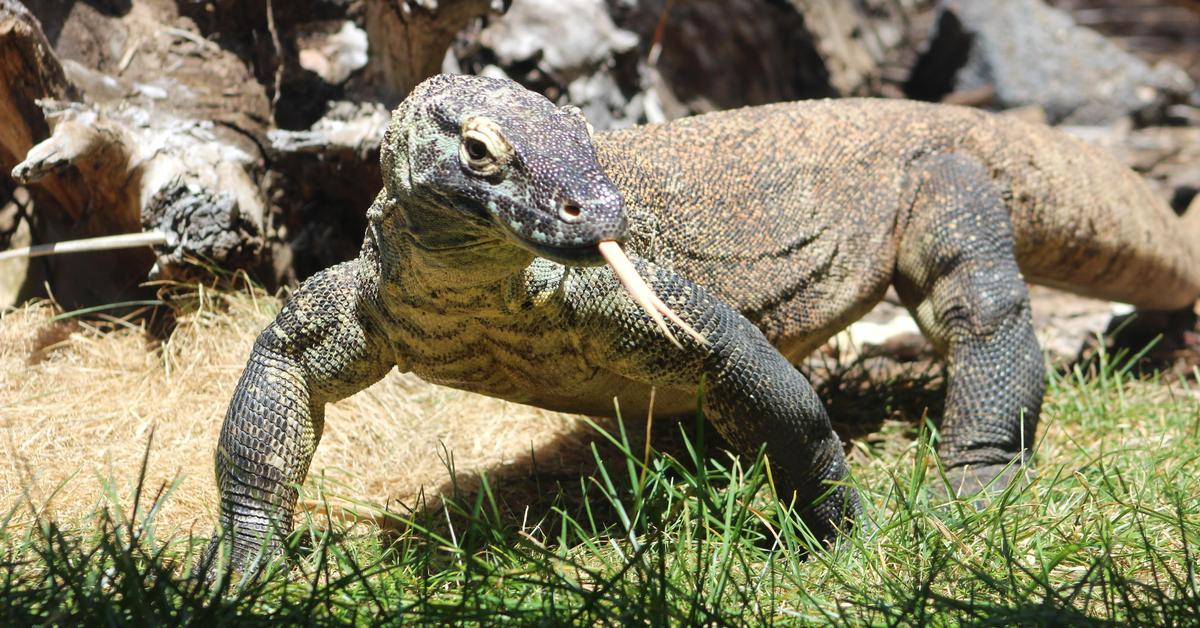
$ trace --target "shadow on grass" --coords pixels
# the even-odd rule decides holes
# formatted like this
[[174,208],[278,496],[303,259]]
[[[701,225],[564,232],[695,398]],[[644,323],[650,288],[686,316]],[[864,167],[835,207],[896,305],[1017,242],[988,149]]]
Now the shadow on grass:
[[[499,524],[516,531],[559,529],[563,517],[587,516],[602,530],[620,523],[620,514],[606,501],[589,500],[589,493],[595,494],[600,468],[619,469],[625,465],[626,451],[588,424],[580,423],[577,429],[563,434],[509,463],[486,470],[488,498],[494,501]],[[886,419],[905,421],[910,427],[909,436],[916,439],[923,417],[940,418],[945,389],[941,368],[931,351],[912,361],[902,362],[871,354],[845,364],[836,357],[803,368],[827,408],[836,431],[846,442],[877,432]],[[664,420],[626,419],[622,426],[616,419],[592,418],[596,425],[611,433],[622,432],[630,451],[646,453],[648,446],[656,453],[682,462],[691,459],[693,447],[702,459],[729,462],[728,444],[710,424],[693,416]],[[482,499],[481,475],[457,473],[451,452],[443,452],[443,462],[451,472],[451,478],[415,504],[392,504],[403,521],[419,520],[425,526],[445,534],[466,525],[455,512]],[[592,448],[591,457],[562,453],[581,448]],[[460,505],[448,517],[445,499]],[[395,526],[383,525],[385,534],[396,534]]]
[[[625,469],[629,451],[644,459],[648,451],[679,461],[690,461],[693,472],[709,461],[730,462],[727,443],[710,424],[695,416],[664,420],[626,419],[592,418],[600,429],[623,436],[620,443],[584,423],[512,462],[486,470],[485,474],[456,472],[451,452],[443,452],[443,460],[452,478],[412,504],[392,503],[392,516],[377,519],[385,544],[409,532],[412,525],[451,538],[484,540],[456,532],[470,529],[480,503],[489,502],[490,524],[520,535],[541,534],[562,528],[564,521],[586,518],[598,535],[621,526],[623,513],[608,499],[594,499],[601,486],[599,480],[604,469]],[[941,366],[931,348],[925,348],[900,360],[874,352],[849,361],[835,355],[811,361],[801,369],[813,384],[826,407],[837,432],[846,442],[878,432],[886,420],[904,421],[909,427],[907,437],[917,438],[923,417],[940,419],[945,389]],[[592,456],[580,457],[562,452],[590,447]],[[663,471],[672,482],[680,479],[672,468]],[[709,480],[718,488],[725,486],[719,474]],[[757,531],[764,540],[770,537],[765,530]],[[808,552],[799,552],[790,559],[799,559]]]

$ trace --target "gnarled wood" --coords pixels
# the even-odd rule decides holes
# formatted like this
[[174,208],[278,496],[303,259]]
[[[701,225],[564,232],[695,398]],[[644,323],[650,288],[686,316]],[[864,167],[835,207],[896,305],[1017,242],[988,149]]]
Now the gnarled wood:
[[[0,76],[5,77],[0,82],[0,167],[5,173],[20,161],[31,147],[47,135],[48,127],[37,101],[46,98],[77,98],[76,90],[67,79],[63,69],[35,17],[21,4],[12,0],[0,0]],[[54,179],[46,181],[39,191],[60,204],[73,205],[80,203],[78,194],[71,194],[71,188]]]

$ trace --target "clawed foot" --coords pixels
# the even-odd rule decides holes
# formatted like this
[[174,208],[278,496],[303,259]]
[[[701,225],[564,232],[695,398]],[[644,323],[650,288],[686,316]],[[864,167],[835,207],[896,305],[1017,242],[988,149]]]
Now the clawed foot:
[[231,549],[228,542],[223,543],[220,535],[214,535],[202,551],[194,567],[193,576],[204,581],[210,587],[214,586],[227,587],[230,583],[243,579],[254,580],[262,574],[266,566],[276,558],[284,555],[282,543],[274,538],[268,540],[265,546],[251,551],[236,545]]
[[945,483],[935,479],[931,489],[936,493],[944,497],[952,495],[957,498],[971,500],[976,508],[982,509],[1010,486],[1022,487],[1028,482],[1026,466],[1015,460],[1013,463],[967,464],[951,467],[945,470]]

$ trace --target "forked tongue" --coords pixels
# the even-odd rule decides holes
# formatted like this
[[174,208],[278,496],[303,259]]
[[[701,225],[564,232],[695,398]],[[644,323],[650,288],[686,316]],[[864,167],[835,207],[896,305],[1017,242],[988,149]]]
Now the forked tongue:
[[599,243],[599,251],[631,297],[655,322],[658,327],[669,340],[678,347],[682,346],[666,324],[664,317],[677,325],[702,345],[708,344],[705,337],[684,321],[654,293],[652,289],[637,272],[634,266],[616,241],[606,240]]

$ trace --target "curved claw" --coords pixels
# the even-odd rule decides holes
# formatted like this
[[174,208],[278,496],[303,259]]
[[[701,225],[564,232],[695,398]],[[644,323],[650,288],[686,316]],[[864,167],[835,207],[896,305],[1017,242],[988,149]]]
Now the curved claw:
[[945,470],[946,484],[934,482],[932,489],[945,497],[950,497],[950,493],[960,499],[968,499],[978,510],[983,508],[1012,485],[1019,489],[1023,488],[1028,482],[1025,466],[1017,461],[1012,463],[970,464],[951,467]]

